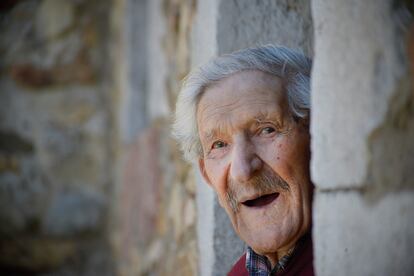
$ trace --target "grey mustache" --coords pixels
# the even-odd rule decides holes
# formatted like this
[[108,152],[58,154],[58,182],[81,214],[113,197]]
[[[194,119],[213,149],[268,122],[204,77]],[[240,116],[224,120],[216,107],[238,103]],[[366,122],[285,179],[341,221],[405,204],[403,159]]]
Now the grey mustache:
[[277,174],[270,168],[266,168],[258,174],[254,176],[247,182],[240,183],[234,180],[229,176],[227,180],[228,186],[228,190],[226,194],[227,201],[229,202],[231,208],[234,213],[238,212],[239,206],[239,201],[240,195],[246,194],[246,193],[265,194],[279,190],[289,190],[289,184],[285,181]]

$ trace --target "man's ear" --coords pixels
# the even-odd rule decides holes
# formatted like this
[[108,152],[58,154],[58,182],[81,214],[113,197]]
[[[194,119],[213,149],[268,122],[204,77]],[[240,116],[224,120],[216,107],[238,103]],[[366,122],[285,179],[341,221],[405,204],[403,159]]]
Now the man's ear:
[[207,184],[211,186],[212,185],[210,180],[205,170],[205,166],[204,159],[200,158],[199,157],[198,163],[200,171],[203,177]]
[[309,131],[310,127],[310,119],[308,118],[299,118],[297,121],[298,125]]
[[291,117],[296,124],[301,127],[308,128],[309,128],[310,120],[310,113],[307,117],[303,118],[295,115],[291,115]]

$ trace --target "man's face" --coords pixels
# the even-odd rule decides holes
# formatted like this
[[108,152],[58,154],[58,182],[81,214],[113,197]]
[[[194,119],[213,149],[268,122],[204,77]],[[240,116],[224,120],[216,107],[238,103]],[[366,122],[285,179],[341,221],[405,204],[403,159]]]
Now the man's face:
[[296,122],[290,114],[281,79],[259,71],[244,71],[229,77],[206,89],[199,102],[197,112],[198,129],[204,155],[199,160],[200,168],[205,179],[216,191],[220,204],[227,212],[235,230],[242,239],[258,253],[270,257],[271,261],[275,255],[290,249],[299,238],[309,229],[311,218],[309,164],[309,137],[307,124],[301,121]]

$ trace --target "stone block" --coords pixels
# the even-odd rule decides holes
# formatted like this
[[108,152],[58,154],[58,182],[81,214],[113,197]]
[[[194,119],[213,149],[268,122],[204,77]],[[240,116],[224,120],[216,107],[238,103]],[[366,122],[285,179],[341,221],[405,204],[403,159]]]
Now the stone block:
[[28,90],[31,91],[42,92],[44,88],[49,88],[54,85],[68,85],[72,83],[91,84],[95,82],[97,77],[96,73],[84,49],[78,52],[74,59],[67,63],[54,65],[54,67],[46,68],[28,63],[16,64],[12,65],[9,73],[12,79],[17,83],[23,87],[36,90]]
[[414,207],[414,191],[407,191],[388,194],[379,201],[374,203],[369,201],[357,192],[320,192],[316,193],[313,212],[313,232],[316,273],[321,276],[328,275],[413,275],[414,271],[414,258],[412,252],[414,245],[414,215],[412,211]]
[[283,1],[276,1],[268,0],[255,2],[255,4],[248,0],[232,0],[228,1],[220,1],[217,20],[217,36],[218,50],[219,54],[231,52],[243,48],[272,43],[303,50],[308,55],[312,56],[312,39],[313,35],[312,22],[310,12],[310,2],[305,0]]
[[213,0],[209,1],[201,1],[197,2],[196,9],[196,15],[195,17],[191,35],[191,67],[196,68],[201,65],[207,62],[211,58],[216,55],[218,50],[217,35],[217,20],[218,12],[219,0]]
[[147,244],[156,232],[156,223],[160,208],[160,194],[162,174],[159,167],[159,131],[155,127],[144,129],[133,144],[128,146],[123,165],[122,182],[120,189],[119,207],[121,224],[121,233],[123,242],[126,248],[139,244],[143,246]]
[[[0,82],[0,100],[2,103],[2,107],[0,110],[0,124],[1,132],[7,136],[2,136],[6,140],[4,146],[8,148],[11,146],[13,150],[3,150],[10,152],[20,148],[18,153],[31,152],[26,149],[36,150],[33,144],[33,139],[34,129],[36,128],[37,116],[34,115],[33,108],[33,103],[29,97],[25,97],[23,92],[18,90],[11,80],[5,80]],[[19,146],[15,147],[17,141],[13,141],[9,135],[17,136]],[[26,150],[22,150],[23,144]],[[13,146],[9,144],[14,144]]]
[[9,133],[0,131],[0,151],[4,153],[4,152],[13,153],[32,153],[33,151],[33,146],[30,142],[16,134],[12,133]]
[[40,6],[37,11],[36,22],[36,28],[39,33],[45,37],[49,38],[57,35],[68,29],[74,22],[74,8],[71,1],[59,0],[43,0]]
[[184,211],[185,197],[185,193],[183,187],[179,184],[177,184],[172,187],[170,194],[168,212],[169,217],[172,223],[171,227],[173,230],[175,239],[178,240],[182,235],[185,229],[184,220]]
[[[185,276],[190,276],[197,275],[196,256],[197,256],[196,243],[192,242],[188,244],[184,250],[180,250],[177,257],[174,265],[175,271],[179,271],[179,274]],[[165,276],[169,274],[167,270],[165,274]]]
[[64,237],[71,237],[82,234],[94,233],[103,231],[103,225],[106,214],[107,203],[103,195],[91,190],[82,190],[65,191],[61,191],[55,195],[47,209],[44,221],[42,227],[44,233],[51,236]]
[[387,113],[387,118],[373,133],[370,137],[369,145],[371,160],[369,168],[369,178],[372,183],[370,186],[376,187],[375,192],[370,195],[375,198],[395,190],[414,189],[414,142],[414,86],[409,84],[409,76],[402,83],[397,92],[389,103],[390,107]]
[[195,225],[196,217],[196,212],[195,203],[194,199],[190,198],[188,198],[185,203],[184,208],[184,215],[183,221],[184,219],[184,225],[185,229],[186,229]]
[[[63,93],[41,94],[33,102],[30,110],[31,120],[35,121],[34,128],[32,135],[35,143],[36,157],[43,173],[48,177],[55,186],[70,186],[89,185],[100,191],[107,182],[106,178],[109,172],[105,168],[109,161],[106,140],[107,130],[105,125],[107,118],[105,112],[99,106],[98,92],[94,88],[82,89],[68,89],[68,94]],[[29,117],[27,111],[24,117]]]
[[163,38],[166,33],[166,21],[162,11],[162,1],[160,0],[148,1],[147,11],[149,20],[148,25],[149,27],[147,31],[148,36],[147,39],[147,47],[148,51],[147,58],[148,81],[147,88],[147,99],[146,104],[148,115],[150,121],[162,117],[168,116],[171,111],[169,106],[166,86],[167,70],[168,66],[166,57],[164,53],[163,44]]
[[[112,80],[110,76],[112,72],[108,46],[112,40],[109,29],[112,1],[58,0],[41,0],[37,1],[12,1],[15,5],[8,10],[2,10],[0,26],[0,65],[2,73],[0,83],[0,167],[0,259],[6,266],[46,275],[111,275],[110,268],[111,249],[104,245],[108,235],[106,228],[110,221],[108,212],[113,182],[114,160],[107,155],[114,147],[112,132],[115,126],[108,123],[111,111],[117,109],[115,103],[108,98]],[[0,275],[16,275],[20,272],[5,274],[0,263]],[[72,252],[76,244],[76,253]]]
[[[19,237],[18,239],[0,240],[0,273],[4,273],[7,269],[11,271],[17,268],[22,272],[23,271],[33,274],[33,272],[45,271],[55,269],[61,265],[76,252],[76,246],[72,241],[58,240],[43,238]],[[10,275],[18,275],[14,273]]]
[[50,185],[43,177],[34,159],[30,157],[18,157],[18,167],[16,171],[10,170],[10,167],[5,171],[0,172],[0,237],[9,237],[30,232],[34,235],[40,231],[39,227],[45,207],[49,201],[50,197]]
[[118,47],[120,51],[124,51],[122,57],[117,58],[120,68],[118,71],[120,80],[123,87],[120,99],[119,115],[120,119],[120,137],[123,143],[132,143],[136,138],[140,130],[148,125],[147,115],[146,88],[148,75],[147,64],[148,55],[147,54],[147,40],[142,38],[147,36],[148,22],[147,1],[124,1],[126,6],[124,9],[126,14],[121,14],[114,20],[124,24],[122,35],[125,47]]
[[389,100],[398,89],[398,82],[405,70],[403,55],[399,50],[397,41],[401,39],[395,32],[396,24],[393,20],[391,1],[379,1],[373,0],[365,1],[317,0],[312,2],[312,8],[315,30],[315,57],[313,66],[311,90],[312,121],[311,125],[312,143],[312,161],[311,168],[313,180],[318,187],[324,189],[358,187],[365,185],[371,156],[369,150],[369,137],[373,132],[384,120],[389,104]]
[[[208,276],[212,275],[215,265],[215,261],[216,257],[214,249],[215,224],[214,213],[214,208],[215,200],[214,191],[203,180],[198,168],[194,168],[197,186],[197,195],[196,199],[197,209],[197,230],[199,259],[199,266],[198,271],[201,276]],[[220,229],[224,231],[228,231],[228,229]]]

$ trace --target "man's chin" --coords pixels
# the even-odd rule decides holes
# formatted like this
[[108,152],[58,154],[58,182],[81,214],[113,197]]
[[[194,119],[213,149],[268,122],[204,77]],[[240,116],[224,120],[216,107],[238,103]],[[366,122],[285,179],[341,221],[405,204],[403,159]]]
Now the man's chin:
[[280,233],[279,229],[271,229],[263,230],[265,229],[260,230],[256,229],[256,231],[249,231],[247,230],[243,231],[243,229],[239,229],[238,233],[241,239],[257,253],[263,255],[264,253],[275,252],[285,245],[286,237],[281,233]]
[[272,242],[261,240],[245,240],[246,244],[247,244],[258,254],[262,255],[266,255],[271,254],[277,252],[283,247],[283,243],[282,241],[274,240]]
[[284,227],[279,224],[269,225],[255,228],[253,227],[245,228],[241,228],[237,231],[241,239],[249,246],[258,254],[263,255],[267,255],[272,254],[277,252],[281,252],[288,251],[292,247],[293,247],[302,234],[300,230],[292,225],[289,227]]

